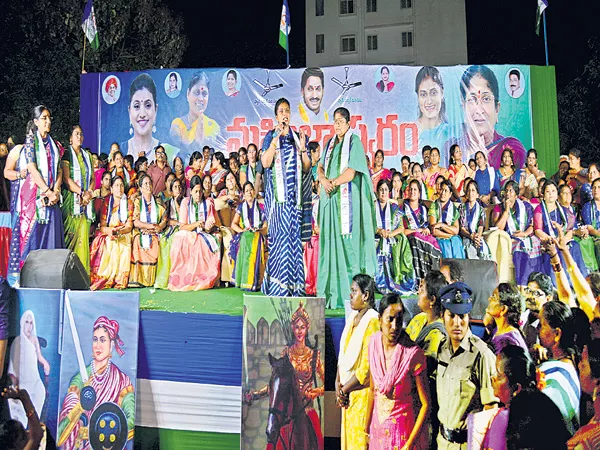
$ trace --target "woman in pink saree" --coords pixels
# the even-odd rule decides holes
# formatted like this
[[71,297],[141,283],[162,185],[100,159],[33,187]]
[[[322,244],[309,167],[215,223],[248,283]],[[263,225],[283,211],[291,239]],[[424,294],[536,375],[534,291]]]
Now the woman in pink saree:
[[[381,331],[374,334],[369,344],[369,364],[371,372],[371,388],[374,392],[374,404],[370,426],[369,450],[405,449],[422,450],[429,448],[428,431],[426,420],[430,410],[430,403],[425,356],[423,352],[408,336],[402,327],[404,312],[404,306],[399,295],[394,293],[383,295],[379,308]],[[418,395],[414,395],[415,390]]]

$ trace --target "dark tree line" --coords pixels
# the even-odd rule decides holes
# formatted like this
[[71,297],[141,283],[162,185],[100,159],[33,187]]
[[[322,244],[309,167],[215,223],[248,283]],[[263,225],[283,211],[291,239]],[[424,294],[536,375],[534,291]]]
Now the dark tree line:
[[[64,142],[71,125],[79,122],[79,83],[82,66],[84,36],[81,25],[85,0],[30,0],[7,2],[0,15],[0,28],[2,35],[0,46],[0,141],[4,142],[9,135],[16,135],[19,141],[24,137],[26,125],[32,108],[39,103],[51,109],[53,117],[53,135]],[[188,43],[184,33],[182,18],[174,15],[162,0],[105,0],[94,3],[100,45],[97,51],[86,44],[85,71],[90,72],[141,70],[162,67],[178,67]]]

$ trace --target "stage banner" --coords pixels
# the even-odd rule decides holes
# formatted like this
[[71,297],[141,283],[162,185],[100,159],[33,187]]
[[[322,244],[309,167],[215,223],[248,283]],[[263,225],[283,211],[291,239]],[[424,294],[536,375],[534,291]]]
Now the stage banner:
[[350,111],[352,128],[360,137],[371,160],[377,149],[382,149],[386,158],[385,167],[399,167],[401,155],[421,162],[420,150],[425,144],[441,149],[442,164],[447,165],[449,147],[455,142],[462,146],[464,159],[473,158],[479,149],[490,155],[492,165],[498,165],[504,148],[509,147],[514,151],[516,165],[521,166],[525,158],[525,150],[533,146],[530,82],[530,66],[518,65],[460,66],[434,67],[352,65],[320,68],[276,70],[256,69],[166,69],[137,72],[85,74],[81,78],[81,113],[83,123],[96,123],[98,128],[88,131],[94,140],[97,133],[99,142],[86,142],[93,150],[108,153],[112,142],[118,142],[123,153],[138,157],[141,153],[154,160],[154,148],[159,142],[165,146],[170,162],[178,154],[186,166],[192,152],[201,151],[205,144],[227,154],[253,142],[260,146],[266,133],[274,127],[274,104],[283,96],[291,102],[291,126],[303,130],[322,146],[334,135],[334,110],[342,105]]
[[132,450],[136,407],[136,388],[139,324],[139,292],[105,292],[65,291],[64,316],[59,397],[60,405],[57,438],[57,446],[63,450],[112,448]]
[[[13,332],[9,340],[8,374],[12,385],[27,390],[41,422],[46,423],[47,433],[56,438],[59,393],[59,378],[61,358],[59,351],[62,329],[62,310],[63,290],[26,289],[22,288],[15,291],[13,307],[11,309],[11,321]],[[27,427],[28,421],[21,402],[16,400],[9,400],[10,416]]]
[[241,449],[307,448],[323,449],[324,385],[325,298],[290,298],[244,295],[242,382],[242,416]]

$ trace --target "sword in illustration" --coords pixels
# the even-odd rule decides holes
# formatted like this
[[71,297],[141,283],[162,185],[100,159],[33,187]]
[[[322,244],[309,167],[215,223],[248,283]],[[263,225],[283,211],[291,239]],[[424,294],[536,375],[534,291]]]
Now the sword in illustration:
[[271,85],[269,80],[270,78],[270,72],[271,71],[267,70],[267,74],[266,83],[264,84],[259,80],[255,78],[254,80],[252,81],[263,89],[263,91],[261,95],[264,97],[271,91],[283,87],[283,83],[275,84],[276,85]]
[[[67,312],[70,328],[73,339],[78,365],[83,387],[80,393],[80,401],[71,411],[68,416],[69,423],[60,436],[58,442],[58,447],[62,446],[67,439],[73,429],[79,421],[84,410],[88,411],[92,410],[96,403],[96,393],[93,387],[88,385],[89,379],[84,360],[79,337],[72,310],[68,293],[65,293],[65,308]],[[84,423],[88,422],[86,417],[85,417]]]
[[355,82],[349,82],[348,77],[349,68],[347,65],[345,68],[345,81],[343,82],[336,78],[337,77],[332,77],[331,80],[342,88],[342,93],[339,95],[342,96],[348,92],[351,89],[362,85],[362,82],[359,81]]

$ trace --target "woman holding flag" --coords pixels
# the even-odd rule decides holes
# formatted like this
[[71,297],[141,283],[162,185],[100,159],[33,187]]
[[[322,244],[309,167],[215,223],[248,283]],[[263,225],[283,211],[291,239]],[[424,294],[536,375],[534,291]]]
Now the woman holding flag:
[[377,260],[374,237],[375,233],[374,192],[362,143],[359,137],[350,130],[350,113],[346,108],[340,107],[334,111],[334,127],[336,134],[327,144],[318,167],[318,176],[321,187],[319,211],[319,227],[321,232],[319,250],[319,268],[317,290],[318,296],[326,296],[326,308],[337,308],[349,303],[352,278],[356,273],[363,273],[374,277],[377,266]]

